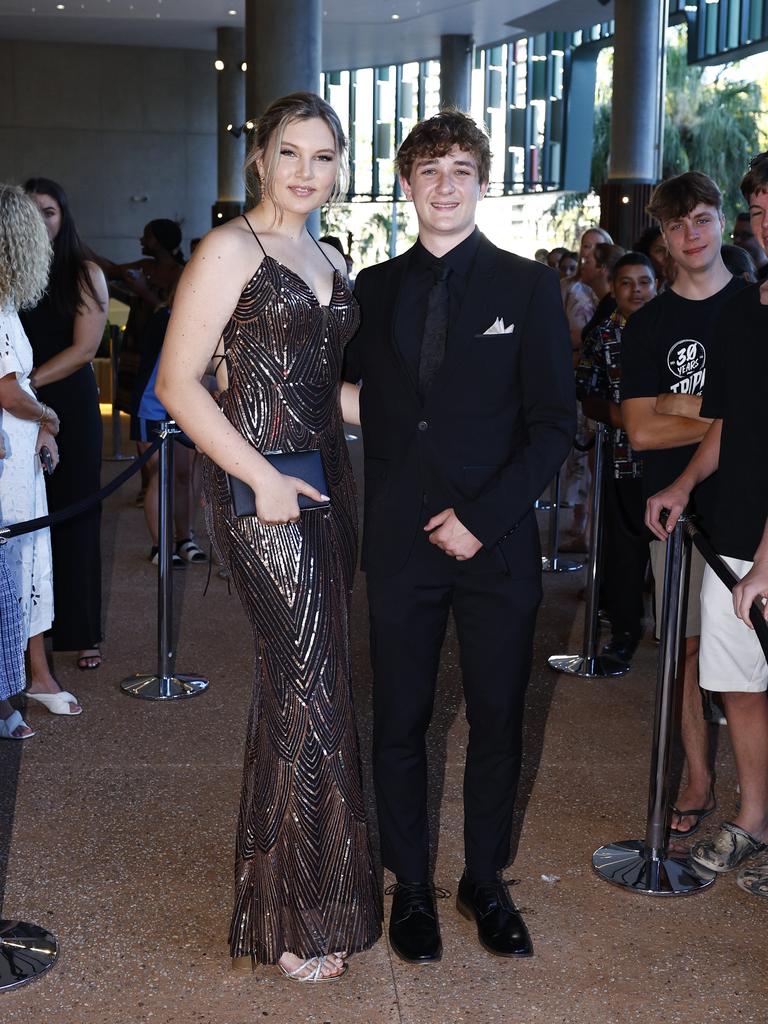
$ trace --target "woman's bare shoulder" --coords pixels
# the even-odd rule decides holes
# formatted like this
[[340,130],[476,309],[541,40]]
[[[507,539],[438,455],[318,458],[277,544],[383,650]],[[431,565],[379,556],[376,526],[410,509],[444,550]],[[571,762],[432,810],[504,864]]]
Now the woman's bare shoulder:
[[263,258],[262,251],[242,217],[238,217],[224,224],[214,228],[206,234],[196,248],[189,265],[217,264],[233,270],[250,268],[252,274]]

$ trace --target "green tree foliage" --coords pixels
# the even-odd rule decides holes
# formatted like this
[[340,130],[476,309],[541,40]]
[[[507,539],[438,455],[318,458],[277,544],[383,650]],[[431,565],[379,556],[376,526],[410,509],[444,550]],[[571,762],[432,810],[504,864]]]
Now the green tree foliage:
[[[734,65],[725,65],[714,80],[708,81],[703,65],[688,65],[685,38],[682,33],[678,40],[668,47],[663,168],[664,178],[695,169],[710,175],[723,190],[726,219],[732,219],[744,205],[738,187],[749,160],[762,147],[759,119],[762,102],[760,86],[756,82],[737,81],[724,74],[725,69]],[[591,186],[597,192],[607,178],[609,156],[611,111],[610,102],[596,106]]]
[[[703,66],[688,64],[685,34],[681,31],[668,47],[663,168],[664,178],[693,169],[702,171],[712,177],[723,191],[725,219],[729,222],[745,206],[738,187],[750,157],[764,148],[760,126],[762,103],[761,86],[756,82],[733,79],[733,64],[724,66],[713,81]],[[598,88],[594,125],[594,140],[591,170],[590,191],[596,194],[607,180],[610,146],[611,104],[610,92],[604,86]],[[574,215],[584,202],[587,194],[571,194],[559,198],[550,211],[553,219],[568,237],[584,217]]]

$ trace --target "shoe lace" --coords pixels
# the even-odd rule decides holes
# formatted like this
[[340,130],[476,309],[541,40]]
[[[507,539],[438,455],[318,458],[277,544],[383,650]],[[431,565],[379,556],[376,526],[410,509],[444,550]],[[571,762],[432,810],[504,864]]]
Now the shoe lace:
[[518,908],[509,895],[509,889],[513,886],[519,884],[520,879],[499,879],[491,882],[476,884],[475,889],[477,896],[489,902],[485,915],[497,909],[504,909],[518,912]]
[[431,883],[420,883],[394,882],[383,891],[385,895],[397,895],[401,904],[402,914],[401,921],[415,912],[425,913],[434,918],[431,900],[448,898],[451,894],[448,890],[438,887]]

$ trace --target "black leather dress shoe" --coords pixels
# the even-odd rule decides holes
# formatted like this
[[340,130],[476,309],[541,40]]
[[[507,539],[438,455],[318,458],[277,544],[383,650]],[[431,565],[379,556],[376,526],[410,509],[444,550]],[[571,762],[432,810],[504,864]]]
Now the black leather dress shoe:
[[610,642],[604,646],[601,654],[615,658],[628,664],[630,663],[639,643],[639,638],[630,633],[624,632],[613,633]]
[[426,964],[440,961],[442,954],[442,946],[435,903],[435,889],[430,883],[417,883],[397,882],[385,891],[393,895],[389,929],[389,938],[393,950],[400,959],[412,964]]
[[503,957],[528,957],[533,955],[533,946],[527,929],[522,917],[509,896],[505,882],[499,879],[485,883],[473,884],[464,873],[459,884],[457,896],[457,909],[465,917],[476,922],[480,944],[490,953]]

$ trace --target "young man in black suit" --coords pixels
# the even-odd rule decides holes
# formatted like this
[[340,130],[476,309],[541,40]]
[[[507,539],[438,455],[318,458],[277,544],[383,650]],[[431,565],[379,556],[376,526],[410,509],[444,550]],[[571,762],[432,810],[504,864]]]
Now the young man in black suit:
[[441,944],[428,863],[426,732],[431,718],[440,652],[451,608],[457,628],[470,733],[464,781],[466,867],[458,891],[458,910],[476,921],[481,944],[500,956],[528,956],[533,951],[527,930],[499,875],[509,857],[513,808],[520,770],[524,695],[530,671],[534,625],[541,594],[541,557],[533,503],[564,461],[575,430],[575,400],[569,336],[556,273],[545,266],[496,248],[475,227],[476,206],[489,185],[490,154],[487,136],[465,113],[445,110],[413,128],[397,157],[403,194],[415,204],[420,239],[406,254],[358,274],[355,293],[361,307],[362,325],[347,351],[345,380],[362,383],[360,405],[365,452],[365,515],[362,563],[367,575],[374,682],[374,774],[384,865],[397,876],[389,928],[393,949],[406,961],[425,964],[441,958]]

